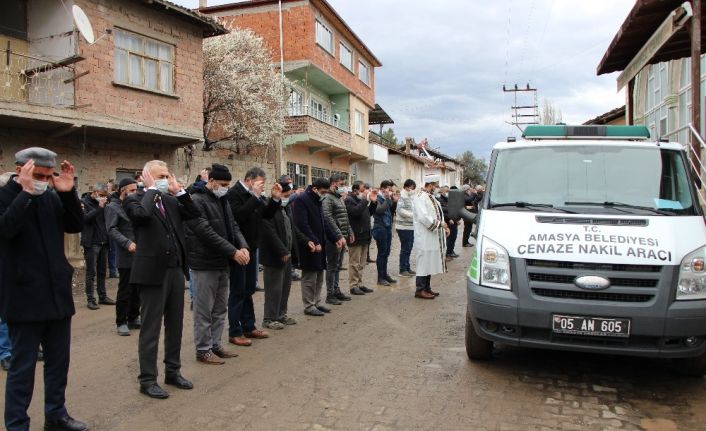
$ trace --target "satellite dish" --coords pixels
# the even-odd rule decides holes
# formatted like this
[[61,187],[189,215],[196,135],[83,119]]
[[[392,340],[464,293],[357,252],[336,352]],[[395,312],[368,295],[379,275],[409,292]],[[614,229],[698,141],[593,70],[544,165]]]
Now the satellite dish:
[[89,20],[87,16],[83,10],[77,5],[72,5],[72,12],[73,20],[79,32],[89,44],[93,44],[95,40],[93,29]]

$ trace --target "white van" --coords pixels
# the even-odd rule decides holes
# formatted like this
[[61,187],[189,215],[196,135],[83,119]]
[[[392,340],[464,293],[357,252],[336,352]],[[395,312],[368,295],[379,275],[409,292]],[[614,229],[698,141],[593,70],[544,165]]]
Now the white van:
[[690,375],[706,375],[706,226],[685,147],[681,144],[649,140],[649,132],[642,126],[529,126],[520,141],[497,143],[491,155],[486,192],[478,218],[477,242],[467,277],[468,300],[466,330],[466,350],[470,359],[491,358],[494,342],[518,346],[626,355],[673,358],[678,371]]

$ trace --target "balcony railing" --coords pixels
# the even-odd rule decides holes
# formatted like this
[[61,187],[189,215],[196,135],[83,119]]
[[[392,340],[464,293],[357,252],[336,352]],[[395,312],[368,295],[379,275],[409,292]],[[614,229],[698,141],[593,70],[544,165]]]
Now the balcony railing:
[[74,70],[67,65],[79,61],[80,57],[73,57],[57,62],[53,62],[40,59],[24,54],[15,52],[9,49],[0,50],[0,100],[7,101],[21,102],[58,107],[74,107],[74,88],[73,83],[75,79]]
[[350,132],[350,130],[348,122],[338,114],[331,115],[319,110],[313,109],[309,106],[290,106],[288,109],[288,116],[309,116],[346,132]]

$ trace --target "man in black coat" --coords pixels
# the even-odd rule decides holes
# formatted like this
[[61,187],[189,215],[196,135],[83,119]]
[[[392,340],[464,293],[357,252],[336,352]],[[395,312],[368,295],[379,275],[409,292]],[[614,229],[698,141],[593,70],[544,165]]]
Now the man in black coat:
[[119,195],[116,199],[112,199],[106,206],[104,211],[106,227],[109,237],[116,247],[116,265],[119,270],[119,281],[116,302],[116,323],[118,336],[130,336],[130,329],[139,329],[141,324],[139,317],[140,304],[138,289],[130,283],[130,277],[132,262],[132,257],[137,247],[133,228],[130,220],[123,208],[122,203],[127,197],[137,193],[137,181],[127,178],[120,181],[118,188]]
[[33,395],[36,362],[40,344],[44,350],[45,430],[86,430],[88,426],[69,417],[65,405],[65,391],[70,360],[71,318],[75,313],[71,285],[73,271],[64,254],[64,233],[80,233],[83,227],[83,213],[74,185],[74,167],[67,161],[62,161],[60,175],[54,175],[56,153],[37,147],[23,150],[16,154],[16,175],[0,191],[0,317],[8,324],[12,348],[12,362],[7,376],[4,417],[6,429],[12,431],[29,431],[30,421],[27,412]]
[[293,202],[292,213],[295,226],[305,236],[307,240],[314,243],[314,248],[301,248],[299,258],[302,271],[301,290],[306,315],[321,316],[331,311],[328,307],[321,305],[321,292],[324,280],[324,271],[326,267],[326,254],[325,249],[327,240],[334,244],[340,250],[345,244],[345,239],[338,236],[332,226],[324,220],[321,200],[324,194],[330,187],[329,179],[319,178],[300,196]]
[[108,193],[106,184],[97,183],[92,192],[84,197],[81,202],[84,210],[84,226],[81,236],[81,244],[84,250],[85,264],[85,289],[87,300],[87,307],[92,310],[99,309],[94,293],[94,281],[99,296],[98,303],[106,305],[115,305],[115,301],[107,297],[105,283],[109,249],[109,240],[106,228],[104,209],[108,202]]
[[280,206],[281,186],[277,183],[272,187],[270,200],[262,197],[265,185],[266,173],[261,168],[253,167],[247,171],[243,180],[239,181],[228,191],[227,196],[236,221],[240,227],[249,246],[251,258],[246,266],[231,264],[230,291],[228,306],[229,332],[229,341],[233,344],[240,346],[248,346],[252,343],[250,338],[265,338],[269,336],[266,332],[256,328],[256,320],[252,296],[256,290],[258,273],[257,254],[260,241],[260,233],[263,220],[272,218]]
[[189,266],[193,285],[193,313],[194,339],[197,361],[212,365],[221,365],[225,363],[224,358],[232,358],[238,355],[229,352],[222,347],[221,340],[225,324],[229,286],[230,262],[240,265],[248,265],[250,258],[247,242],[234,218],[226,196],[232,177],[226,166],[214,164],[208,172],[208,180],[203,187],[196,188],[192,198],[195,205],[200,209],[200,217],[188,221],[186,233]]
[[193,385],[180,374],[180,356],[183,322],[184,295],[185,277],[188,273],[187,267],[186,246],[184,221],[198,217],[200,213],[187,192],[180,187],[173,174],[169,172],[166,163],[154,159],[146,164],[142,175],[145,187],[145,194],[128,196],[122,204],[132,222],[138,247],[135,252],[131,269],[130,283],[137,285],[140,293],[142,325],[140,333],[138,350],[140,370],[139,379],[141,392],[152,398],[163,399],[169,396],[157,383],[157,356],[161,325],[164,317],[165,339],[165,383],[181,389],[192,389]]
[[288,307],[288,298],[291,290],[292,274],[292,261],[297,254],[299,248],[315,249],[315,245],[304,236],[293,224],[288,206],[289,200],[293,191],[289,183],[281,181],[282,190],[281,207],[276,212],[273,218],[263,221],[263,229],[261,238],[260,259],[264,267],[263,276],[265,288],[265,295],[263,319],[263,326],[270,329],[282,329],[287,325],[297,324],[295,320],[287,315]]
[[349,246],[349,283],[350,293],[354,295],[362,295],[366,293],[372,293],[374,290],[364,286],[362,281],[364,268],[367,264],[367,252],[372,238],[371,233],[371,225],[370,218],[375,213],[377,206],[377,192],[364,189],[364,183],[361,181],[356,181],[352,186],[352,190],[345,201],[346,210],[349,218],[351,230],[355,237],[355,242]]

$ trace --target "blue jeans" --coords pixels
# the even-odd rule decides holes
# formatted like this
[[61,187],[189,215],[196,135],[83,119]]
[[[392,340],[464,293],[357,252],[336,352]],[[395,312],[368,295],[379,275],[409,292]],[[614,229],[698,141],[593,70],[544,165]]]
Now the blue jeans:
[[454,254],[454,249],[458,234],[458,226],[455,222],[454,224],[449,224],[450,234],[447,238],[447,249],[446,254],[449,255]]
[[400,240],[401,246],[399,263],[400,273],[406,271],[411,271],[410,260],[410,256],[413,248],[414,238],[414,230],[406,230],[396,229]]
[[392,238],[392,229],[389,227],[375,226],[372,231],[372,235],[376,242],[378,251],[377,256],[376,263],[378,275],[378,279],[385,278],[388,274],[387,268],[389,256],[391,248]]
[[11,357],[11,344],[9,336],[9,332],[8,327],[6,323],[0,319],[0,360]]

